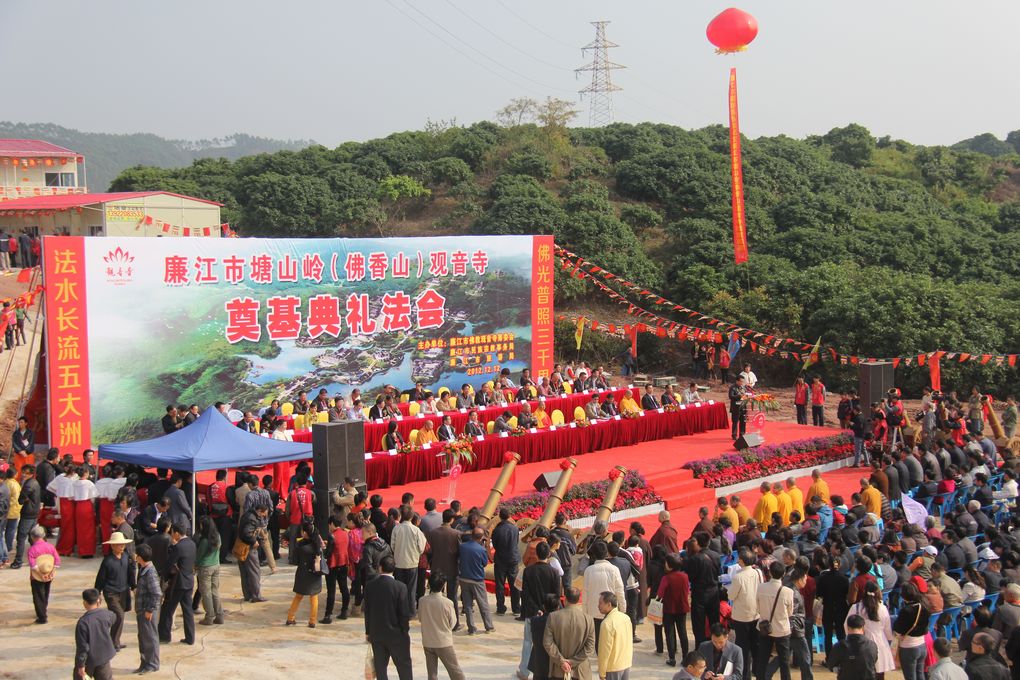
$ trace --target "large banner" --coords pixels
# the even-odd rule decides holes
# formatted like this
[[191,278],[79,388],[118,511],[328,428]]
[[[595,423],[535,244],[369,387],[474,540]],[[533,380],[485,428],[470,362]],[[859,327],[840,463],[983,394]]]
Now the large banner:
[[553,242],[550,236],[504,236],[377,239],[232,239],[43,237],[46,312],[48,408],[51,445],[75,451],[94,443],[131,440],[162,435],[160,420],[167,405],[227,403],[240,410],[255,409],[275,398],[291,402],[304,390],[313,398],[320,388],[346,394],[356,386],[369,396],[388,383],[403,391],[419,381],[432,388],[484,383],[505,367],[515,371],[529,366],[535,376],[549,375],[553,362]]

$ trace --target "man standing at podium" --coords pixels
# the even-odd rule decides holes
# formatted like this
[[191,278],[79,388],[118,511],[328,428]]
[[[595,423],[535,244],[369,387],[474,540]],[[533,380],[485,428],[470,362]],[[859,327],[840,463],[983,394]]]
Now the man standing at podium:
[[745,379],[744,374],[739,374],[734,383],[729,389],[730,412],[732,424],[731,429],[731,437],[735,441],[746,433],[746,398],[748,393],[745,384]]

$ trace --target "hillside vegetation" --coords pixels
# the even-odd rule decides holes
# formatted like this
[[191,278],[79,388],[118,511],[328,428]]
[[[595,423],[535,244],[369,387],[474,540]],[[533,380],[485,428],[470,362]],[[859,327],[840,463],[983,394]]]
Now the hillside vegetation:
[[191,141],[166,139],[153,134],[114,134],[83,132],[53,124],[29,124],[0,121],[0,138],[41,139],[83,154],[86,160],[88,187],[91,192],[105,192],[115,177],[124,169],[141,164],[172,168],[190,165],[195,159],[211,157],[234,159],[253,154],[289,149],[299,149],[310,145],[308,141],[283,141],[238,134],[216,139]]
[[[693,308],[748,327],[814,342],[817,337],[840,350],[870,356],[892,356],[941,349],[978,353],[1020,352],[1020,320],[1014,303],[1020,293],[1020,159],[1012,143],[982,136],[950,148],[918,146],[890,138],[875,139],[867,129],[855,124],[802,140],[782,136],[743,140],[750,261],[747,266],[733,266],[727,129],[717,126],[694,130],[659,124],[616,124],[596,129],[566,128],[571,114],[546,103],[500,125],[484,121],[465,127],[441,124],[366,142],[250,156],[236,160],[202,159],[183,169],[132,168],[112,182],[117,190],[168,189],[224,202],[225,216],[244,236],[287,236],[553,233],[560,244],[599,264]],[[943,370],[947,379],[978,380],[1004,388],[1015,381],[1015,369],[971,365]],[[583,282],[559,276],[557,304],[561,309],[597,298],[599,293]],[[995,155],[970,149],[989,147]]]

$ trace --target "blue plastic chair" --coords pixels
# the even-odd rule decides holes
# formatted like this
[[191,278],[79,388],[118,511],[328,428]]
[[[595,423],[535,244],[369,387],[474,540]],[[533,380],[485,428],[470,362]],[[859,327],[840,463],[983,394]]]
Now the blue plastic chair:
[[[952,509],[956,496],[957,492],[955,491],[935,495],[934,500],[934,506],[936,513],[939,517],[943,517],[947,511]],[[929,514],[931,511],[931,503],[929,503]]]
[[959,638],[960,634],[959,619],[961,615],[962,608],[958,606],[944,609],[942,613],[936,617],[936,620],[943,615],[948,615],[951,619],[941,627],[941,631],[944,637],[951,641]]

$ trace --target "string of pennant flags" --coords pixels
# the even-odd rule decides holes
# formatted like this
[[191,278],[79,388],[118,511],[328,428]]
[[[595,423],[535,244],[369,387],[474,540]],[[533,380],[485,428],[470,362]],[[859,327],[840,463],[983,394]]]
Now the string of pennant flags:
[[[637,332],[650,332],[660,337],[672,337],[680,341],[713,342],[719,344],[729,341],[748,345],[753,353],[796,361],[808,360],[805,365],[825,359],[840,365],[857,365],[863,362],[891,363],[894,367],[915,365],[920,366],[945,360],[974,364],[1016,367],[1018,354],[975,353],[937,350],[893,357],[873,357],[842,353],[830,346],[822,346],[821,342],[811,343],[751,329],[712,317],[674,302],[633,282],[627,280],[557,245],[556,254],[563,270],[569,271],[571,276],[589,281],[611,300],[627,307],[627,314],[655,323],[653,327],[641,324],[618,329],[615,324],[608,324],[585,317],[572,317],[568,319],[590,329],[635,338]],[[608,285],[610,281],[653,304],[668,307],[674,312],[686,315],[711,328],[677,322],[636,305],[624,295]]]
[[144,225],[149,226],[153,226],[157,229],[171,235],[188,237],[195,236],[213,236],[214,230],[218,229],[221,235],[225,237],[231,237],[235,234],[228,223],[224,223],[217,226],[199,227],[189,227],[176,225],[146,214],[137,222],[136,230],[140,228]]

